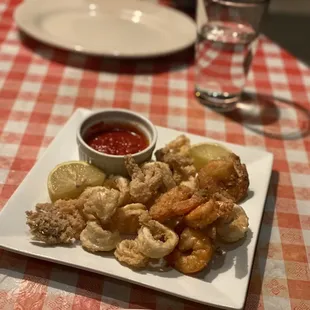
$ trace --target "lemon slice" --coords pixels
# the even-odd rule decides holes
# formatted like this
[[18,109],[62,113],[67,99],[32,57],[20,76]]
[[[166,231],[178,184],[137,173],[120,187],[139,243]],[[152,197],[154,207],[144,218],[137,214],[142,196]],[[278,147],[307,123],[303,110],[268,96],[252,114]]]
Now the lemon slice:
[[200,143],[202,144],[193,145],[190,150],[190,154],[193,159],[195,168],[198,170],[206,165],[207,165],[210,160],[214,160],[228,158],[232,153],[233,152],[226,148],[221,145],[214,143]]
[[102,185],[105,179],[105,174],[100,170],[94,166],[82,161],[68,161],[70,162],[65,162],[58,165],[51,171],[48,177],[48,190],[50,198],[53,202],[59,199],[72,199],[76,198],[83,192],[86,187]]

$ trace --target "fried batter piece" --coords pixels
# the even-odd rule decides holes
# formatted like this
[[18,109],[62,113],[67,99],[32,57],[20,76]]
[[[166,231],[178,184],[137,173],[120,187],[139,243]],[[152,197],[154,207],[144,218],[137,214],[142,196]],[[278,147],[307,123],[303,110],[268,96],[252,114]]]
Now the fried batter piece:
[[99,220],[103,224],[107,222],[111,218],[115,212],[119,204],[120,194],[119,190],[111,189],[101,186],[97,186],[95,187],[89,187],[80,195],[79,199],[84,206],[83,211],[88,220]]
[[126,234],[133,234],[137,233],[137,232],[140,227],[140,225],[139,218],[142,214],[147,212],[147,208],[142,204],[138,203],[133,203],[117,209],[115,213],[111,219],[111,224],[110,224],[112,228],[117,230],[121,233]]
[[160,223],[154,220],[146,213],[140,216],[140,221],[142,225],[138,232],[138,236],[136,239],[139,246],[140,251],[146,256],[150,258],[162,258],[167,255],[171,253],[177,244],[179,240],[178,235],[174,231]]
[[246,197],[249,184],[249,179],[247,170],[245,165],[240,163],[240,159],[235,155],[233,153],[229,159],[219,160],[215,160],[211,161],[204,167],[200,169],[198,173],[199,188],[204,189],[211,195],[215,193],[220,193],[225,196],[231,199],[235,202],[237,202]]
[[151,201],[155,199],[161,191],[164,186],[166,190],[176,185],[175,184],[172,177],[172,176],[168,167],[162,164],[156,163],[157,162],[144,164],[141,168],[137,165],[134,159],[130,156],[125,156],[125,165],[131,178],[131,181],[129,186],[131,199],[134,202],[146,204]]
[[199,192],[194,192],[193,189],[183,185],[180,185],[176,187],[165,193],[157,199],[157,201],[151,207],[149,211],[150,216],[155,220],[160,222],[164,222],[173,219],[173,218],[186,215],[204,202],[205,202],[206,198],[202,196]]
[[83,248],[93,253],[97,252],[108,251],[114,250],[116,246],[121,240],[120,236],[118,231],[112,231],[104,230],[98,222],[94,221],[88,221],[85,229],[81,232],[80,236],[80,240]]
[[130,203],[130,201],[129,180],[121,176],[117,176],[111,175],[105,180],[104,185],[105,187],[118,190],[120,192],[118,206],[122,206],[126,205]]
[[223,242],[233,243],[243,238],[248,230],[249,223],[248,218],[244,210],[241,206],[235,204],[231,213],[226,217],[221,219],[217,222],[216,227],[217,234]]
[[116,249],[114,253],[115,256],[120,262],[125,264],[133,268],[140,269],[146,267],[148,264],[150,259],[142,254],[140,250],[139,246],[136,240],[122,240],[116,247]]
[[186,186],[190,188],[194,191],[199,190],[199,186],[197,177],[195,177],[191,176],[187,181],[183,181],[179,184],[182,185]]
[[142,170],[146,175],[152,171],[155,175],[155,171],[156,171],[161,174],[161,183],[162,181],[161,188],[161,192],[165,192],[176,186],[176,182],[175,182],[171,171],[168,165],[168,164],[161,162],[148,162],[142,165]]
[[30,231],[33,236],[33,239],[37,241],[41,241],[49,245],[63,244],[67,244],[79,239],[80,234],[86,224],[85,220],[80,211],[81,206],[79,201],[75,200],[57,200],[54,204],[50,203],[37,204],[34,211],[26,211],[27,220],[26,224],[30,227]]
[[156,151],[155,154],[157,161],[163,162],[167,163],[172,171],[174,180],[175,180],[176,184],[180,184],[183,181],[187,181],[191,176],[195,176],[196,170],[193,164],[193,161],[191,157],[189,152],[190,148],[190,141],[185,135],[181,135],[172,141],[163,148]]
[[212,258],[214,252],[214,248],[210,238],[199,231],[187,227],[183,231],[180,236],[179,242],[177,246],[173,252],[165,258],[169,264],[175,268],[179,271],[185,274],[190,274],[198,272],[205,268]]
[[221,217],[228,216],[232,212],[234,205],[233,201],[224,197],[220,196],[220,194],[215,194],[212,198],[205,203],[202,204],[189,213],[184,217],[184,223],[188,226],[195,229],[203,229]]

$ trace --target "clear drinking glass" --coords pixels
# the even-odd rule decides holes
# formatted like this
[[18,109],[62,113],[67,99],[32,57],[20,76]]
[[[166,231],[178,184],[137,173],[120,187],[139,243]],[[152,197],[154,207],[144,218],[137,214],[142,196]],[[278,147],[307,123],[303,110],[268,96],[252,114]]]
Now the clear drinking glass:
[[197,15],[198,34],[195,53],[196,67],[195,93],[197,97],[209,106],[223,112],[233,110],[238,101],[243,90],[256,48],[259,31],[262,18],[268,6],[268,1],[264,0],[198,0]]

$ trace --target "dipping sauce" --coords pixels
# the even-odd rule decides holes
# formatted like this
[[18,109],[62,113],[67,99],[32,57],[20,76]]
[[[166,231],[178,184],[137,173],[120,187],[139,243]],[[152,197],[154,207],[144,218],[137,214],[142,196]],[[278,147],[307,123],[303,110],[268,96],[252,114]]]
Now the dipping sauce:
[[130,124],[116,123],[110,124],[106,124],[102,122],[92,126],[88,130],[84,139],[87,144],[95,150],[102,153],[113,155],[123,155],[134,154],[138,152],[143,150],[148,147],[149,143],[148,139],[142,131],[136,127]]

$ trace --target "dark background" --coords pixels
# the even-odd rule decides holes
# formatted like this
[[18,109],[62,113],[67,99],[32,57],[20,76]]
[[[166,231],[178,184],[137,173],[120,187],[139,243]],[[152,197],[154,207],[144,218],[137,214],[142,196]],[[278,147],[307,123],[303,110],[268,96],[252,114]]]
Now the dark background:
[[310,0],[271,0],[268,13],[262,24],[262,32],[298,58],[310,66]]

